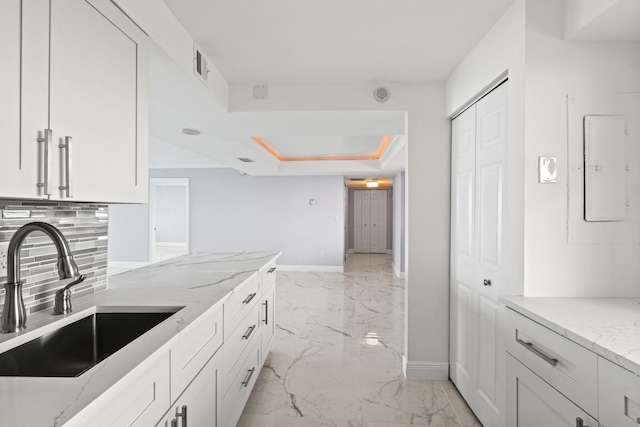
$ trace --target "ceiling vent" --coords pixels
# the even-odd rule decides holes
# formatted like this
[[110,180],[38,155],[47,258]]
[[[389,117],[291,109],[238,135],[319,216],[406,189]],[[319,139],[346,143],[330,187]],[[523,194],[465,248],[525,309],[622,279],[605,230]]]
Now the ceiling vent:
[[208,85],[207,80],[209,71],[206,58],[199,47],[194,43],[194,73],[197,78],[206,86]]
[[385,102],[389,99],[390,95],[390,94],[387,88],[383,87],[380,87],[374,90],[374,99],[379,102]]
[[268,98],[268,85],[264,84],[257,84],[253,85],[253,99],[256,100],[267,100]]
[[244,157],[242,158],[238,158],[236,159],[246,163],[251,163],[255,161],[249,158]]

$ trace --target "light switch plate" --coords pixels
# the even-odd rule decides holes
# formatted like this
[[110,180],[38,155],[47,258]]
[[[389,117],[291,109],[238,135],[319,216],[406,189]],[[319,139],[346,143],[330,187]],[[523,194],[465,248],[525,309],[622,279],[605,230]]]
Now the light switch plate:
[[557,183],[557,157],[539,157],[539,183]]

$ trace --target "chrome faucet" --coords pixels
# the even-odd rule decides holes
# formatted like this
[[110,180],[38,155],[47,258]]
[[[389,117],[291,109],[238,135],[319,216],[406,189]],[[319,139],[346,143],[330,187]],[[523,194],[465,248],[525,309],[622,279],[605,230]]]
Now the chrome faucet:
[[67,242],[63,235],[57,228],[50,224],[42,222],[31,222],[18,229],[13,236],[9,244],[7,258],[7,278],[5,298],[1,321],[1,333],[8,333],[17,332],[26,328],[26,311],[22,294],[22,283],[20,279],[20,250],[25,239],[32,231],[40,231],[48,235],[55,245],[58,255],[57,267],[60,279],[75,279],[70,283],[55,293],[54,314],[63,314],[71,311],[70,296],[70,287],[82,282],[86,276],[79,274],[78,268],[74,260]]

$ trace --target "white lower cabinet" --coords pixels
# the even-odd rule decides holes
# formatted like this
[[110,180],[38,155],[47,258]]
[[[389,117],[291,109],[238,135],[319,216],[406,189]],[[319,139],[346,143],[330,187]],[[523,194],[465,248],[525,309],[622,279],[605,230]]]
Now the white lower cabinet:
[[600,357],[599,360],[599,393],[600,411],[599,416],[601,425],[605,427],[636,427],[640,426],[640,377],[629,371],[620,367],[605,359]]
[[72,427],[81,427],[90,426],[95,427],[126,426],[145,427],[153,425],[162,417],[170,403],[169,368],[169,354],[166,350],[162,355],[154,355],[154,361],[143,367],[142,365],[135,369],[98,398],[69,421],[65,426]]
[[571,401],[510,355],[507,355],[506,365],[508,382],[506,392],[507,398],[506,413],[508,426],[517,427],[539,427],[543,426],[564,427],[598,427],[598,422]]
[[222,402],[222,352],[218,351],[206,364],[180,397],[176,400],[169,411],[158,425],[164,427],[180,427],[195,426],[218,427],[224,425],[220,419],[221,413],[220,403]]

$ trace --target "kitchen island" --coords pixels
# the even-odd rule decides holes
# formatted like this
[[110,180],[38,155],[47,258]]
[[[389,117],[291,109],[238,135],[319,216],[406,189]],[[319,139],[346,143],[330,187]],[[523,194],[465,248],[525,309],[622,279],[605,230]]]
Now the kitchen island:
[[[109,425],[118,420],[136,425],[163,425],[176,417],[173,406],[189,389],[191,383],[196,384],[197,376],[215,361],[216,394],[221,401],[209,404],[218,426],[235,424],[270,346],[273,324],[273,303],[275,284],[275,262],[280,252],[238,252],[234,253],[199,253],[184,256],[109,277],[108,290],[95,294],[73,299],[73,312],[63,316],[53,316],[49,310],[30,315],[27,319],[27,330],[0,336],[0,353],[97,312],[140,312],[177,310],[175,314],[78,377],[0,377],[0,408],[3,424],[16,426]],[[127,397],[144,378],[150,378],[149,389],[141,389],[140,395]],[[242,371],[252,358],[258,360],[252,362],[251,378]],[[191,407],[190,418],[198,417],[198,409]],[[240,343],[234,343],[236,329],[241,334]],[[249,322],[249,329],[240,331]],[[226,413],[215,408],[227,408]],[[224,345],[227,340],[234,345]]]

